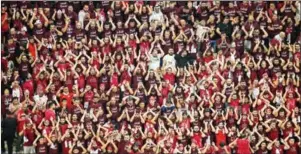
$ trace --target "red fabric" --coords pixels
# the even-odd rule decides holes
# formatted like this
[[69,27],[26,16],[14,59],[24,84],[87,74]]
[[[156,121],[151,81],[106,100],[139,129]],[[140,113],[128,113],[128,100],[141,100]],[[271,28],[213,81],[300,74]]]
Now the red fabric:
[[246,139],[237,139],[237,153],[240,154],[251,154],[251,152],[249,146],[249,141]]
[[56,115],[54,110],[48,109],[45,111],[45,119],[51,121],[51,117],[54,121],[56,119]]

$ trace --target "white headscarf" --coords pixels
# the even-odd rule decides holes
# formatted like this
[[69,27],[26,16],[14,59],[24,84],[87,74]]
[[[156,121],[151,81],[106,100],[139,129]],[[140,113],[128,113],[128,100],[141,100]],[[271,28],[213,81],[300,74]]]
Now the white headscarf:
[[164,16],[162,12],[161,11],[161,10],[159,6],[156,6],[155,9],[158,8],[159,10],[159,12],[153,11],[152,12],[152,13],[149,18],[149,22],[151,22],[153,20],[158,20],[158,21],[163,23],[164,21]]

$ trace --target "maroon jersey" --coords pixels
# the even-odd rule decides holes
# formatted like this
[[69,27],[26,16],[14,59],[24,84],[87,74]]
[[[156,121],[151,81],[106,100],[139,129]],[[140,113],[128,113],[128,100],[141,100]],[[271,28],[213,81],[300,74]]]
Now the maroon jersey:
[[105,114],[101,114],[103,115],[99,115],[97,119],[98,119],[98,123],[101,125],[104,125],[106,123],[107,119],[107,118]]
[[1,98],[1,108],[2,106],[1,110],[3,112],[1,114],[3,115],[8,111],[9,107],[10,104],[12,100],[12,96],[10,95],[5,96],[7,95],[3,95]]
[[296,15],[295,14],[292,9],[292,5],[294,5],[292,1],[291,3],[287,3],[284,9],[283,15],[287,16],[288,17],[292,18]]
[[26,45],[27,44],[27,40],[29,37],[30,36],[26,33],[24,34],[20,33],[18,36],[18,39],[20,43],[20,45]]
[[32,146],[35,139],[35,134],[33,129],[30,129],[26,128],[24,132],[24,136],[25,140],[24,141],[23,146]]
[[70,38],[74,36],[75,34],[75,29],[73,25],[69,24],[66,31],[65,36],[66,38]]
[[281,30],[278,28],[282,25],[280,20],[274,20],[276,21],[272,21],[269,25],[271,27],[275,29],[273,30],[269,30],[270,33],[268,33],[272,35],[270,36],[273,37],[278,34]]
[[118,8],[115,7],[113,11],[114,17],[114,21],[118,21],[119,20],[123,21],[124,15],[124,13],[122,9],[120,8],[122,7]]
[[85,39],[85,35],[86,35],[84,30],[82,29],[75,29],[75,37],[76,41],[81,41],[84,37]]
[[247,17],[248,17],[249,13],[253,10],[252,9],[248,2],[244,3],[241,3],[239,6],[239,12],[242,16]]
[[16,56],[16,43],[11,43],[13,44],[8,44],[6,48],[6,49],[8,53],[8,60],[15,60]]
[[60,1],[56,3],[56,8],[59,10],[61,10],[64,11],[62,10],[67,11],[68,6],[68,2],[66,1]]
[[33,29],[34,33],[35,36],[40,40],[43,38],[45,38],[44,33],[45,35],[46,31],[43,27],[41,28],[34,27]]
[[77,13],[68,11],[67,10],[66,14],[70,19],[71,23],[70,24],[74,25],[74,24],[78,19]]
[[49,146],[49,153],[52,154],[58,154],[58,142],[57,141],[55,142]]
[[38,143],[36,147],[36,150],[37,154],[47,154],[47,143],[42,144]]
[[138,32],[137,28],[135,27],[129,27],[127,31],[128,34],[134,34]]
[[[275,145],[272,147],[271,154],[284,154],[284,145],[279,145],[281,146],[277,147]],[[277,153],[277,151],[278,151],[278,152]]]
[[140,21],[143,23],[144,22],[148,22],[149,17],[148,12],[144,13],[140,13],[142,14],[138,17],[140,17]]
[[199,7],[198,11],[197,9],[197,14],[200,19],[208,20],[210,12],[209,11],[207,7],[202,8],[204,7]]
[[125,29],[122,27],[118,28],[116,28],[115,33],[116,36],[117,34],[117,37],[122,37],[125,33]]
[[62,144],[63,154],[68,154],[70,149],[72,146],[73,142],[72,138],[65,138],[62,142]]
[[105,74],[101,75],[100,79],[100,83],[105,85],[106,90],[108,87],[109,89],[110,84],[109,79],[110,78],[108,74]]
[[91,39],[96,39],[98,36],[98,31],[97,27],[92,27],[94,28],[90,27],[87,33],[88,38]]
[[116,104],[110,104],[110,110],[112,114],[112,118],[116,120],[118,118],[119,114],[119,108],[118,104],[114,103]]
[[112,34],[112,30],[110,29],[104,29],[103,34],[102,36],[105,37],[110,37]]
[[96,76],[94,75],[90,75],[86,78],[87,84],[88,85],[89,85],[93,88],[97,88],[98,84],[98,80]]
[[228,8],[224,10],[225,14],[226,14],[230,17],[235,17],[237,13],[237,8],[235,7],[231,8]]

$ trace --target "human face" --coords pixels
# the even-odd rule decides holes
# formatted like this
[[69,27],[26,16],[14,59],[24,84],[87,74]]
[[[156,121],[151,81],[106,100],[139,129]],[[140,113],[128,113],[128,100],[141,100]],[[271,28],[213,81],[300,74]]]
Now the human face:
[[78,21],[76,24],[76,28],[79,29],[81,29],[81,25]]
[[87,12],[89,11],[89,6],[87,5],[85,5],[83,9],[86,13]]
[[73,12],[73,6],[69,5],[71,6],[68,6],[68,10],[69,12]]

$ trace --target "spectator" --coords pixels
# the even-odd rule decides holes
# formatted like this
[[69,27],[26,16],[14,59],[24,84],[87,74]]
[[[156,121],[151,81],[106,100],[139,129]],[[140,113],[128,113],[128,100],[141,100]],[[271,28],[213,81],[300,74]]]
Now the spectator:
[[[16,118],[16,152],[33,153],[123,153],[245,153],[285,153],[296,154],[301,152],[300,67],[301,54],[300,49],[301,40],[300,31],[300,1],[254,2],[238,2],[200,1],[182,2],[170,1],[155,2],[132,1],[72,2],[46,2],[2,2],[1,49],[2,122],[7,123],[10,119]],[[2,137],[8,144],[8,149],[11,154],[13,133],[4,124]]]
[[2,121],[1,125],[3,130],[1,136],[2,136],[1,143],[2,148],[1,152],[4,153],[5,153],[5,140],[7,143],[8,154],[12,154],[13,152],[13,147],[14,141],[17,125],[17,120],[14,116],[13,113],[9,112],[6,115],[8,116],[4,119]]

